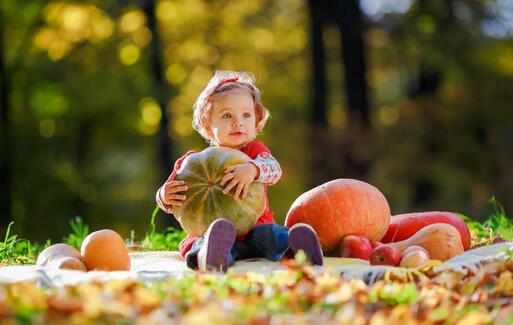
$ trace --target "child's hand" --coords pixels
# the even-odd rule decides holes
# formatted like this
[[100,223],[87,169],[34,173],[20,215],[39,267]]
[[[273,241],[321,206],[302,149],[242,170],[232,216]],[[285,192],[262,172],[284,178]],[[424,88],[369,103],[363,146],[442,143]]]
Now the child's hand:
[[175,180],[176,178],[176,171],[173,171],[172,173],[164,184],[161,191],[161,198],[163,203],[167,205],[176,206],[181,206],[186,197],[185,195],[177,194],[181,192],[186,191],[188,188],[184,181],[179,181]]
[[227,194],[231,189],[237,186],[234,196],[235,201],[239,198],[240,194],[242,198],[246,198],[248,190],[250,184],[254,181],[258,174],[258,169],[254,164],[250,163],[242,163],[244,164],[233,165],[228,167],[225,172],[225,175],[221,181],[221,186],[230,181],[223,191],[223,194]]

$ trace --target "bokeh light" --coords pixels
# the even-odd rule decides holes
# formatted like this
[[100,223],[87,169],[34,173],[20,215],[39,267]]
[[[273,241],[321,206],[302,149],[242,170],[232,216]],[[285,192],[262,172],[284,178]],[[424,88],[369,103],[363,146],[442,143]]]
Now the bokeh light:
[[139,60],[140,56],[140,50],[138,46],[132,43],[125,43],[120,46],[118,53],[119,59],[122,64],[129,66],[134,64]]

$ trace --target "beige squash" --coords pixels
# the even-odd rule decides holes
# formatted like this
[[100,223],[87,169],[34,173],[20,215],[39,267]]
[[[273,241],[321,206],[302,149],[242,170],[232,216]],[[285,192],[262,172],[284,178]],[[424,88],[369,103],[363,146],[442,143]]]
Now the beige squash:
[[79,251],[75,248],[69,245],[61,243],[59,243],[48,247],[41,252],[38,257],[36,264],[37,266],[64,269],[69,269],[87,271],[83,263],[83,257]]
[[411,237],[405,240],[393,243],[385,244],[397,248],[401,253],[410,246],[417,245],[427,250],[431,258],[444,261],[454,256],[461,254],[464,250],[460,234],[458,230],[454,226],[443,223],[435,223],[422,228]]
[[83,262],[77,258],[69,256],[59,256],[54,259],[53,259],[46,265],[52,268],[74,270],[87,272],[87,269]]

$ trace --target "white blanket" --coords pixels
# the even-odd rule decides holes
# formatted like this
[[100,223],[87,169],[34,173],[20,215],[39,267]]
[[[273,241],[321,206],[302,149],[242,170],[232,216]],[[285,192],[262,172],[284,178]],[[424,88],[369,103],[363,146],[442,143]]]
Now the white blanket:
[[[188,269],[178,252],[143,252],[131,253],[131,270],[111,272],[97,271],[86,272],[45,268],[38,267],[34,265],[21,265],[0,267],[0,283],[11,283],[21,281],[37,281],[43,285],[51,287],[77,283],[82,281],[120,279],[135,279],[143,281],[161,280],[170,277],[178,278],[188,274],[194,274],[192,270]],[[314,268],[319,272],[328,272],[334,274],[341,274],[346,278],[357,278],[368,279],[369,274],[379,274],[381,270],[386,270],[394,267],[382,266],[372,266],[366,261],[358,259],[340,258],[325,258],[324,266]],[[503,249],[513,249],[513,242],[508,242],[482,247],[465,252],[445,262],[443,266],[437,267],[438,271],[446,268],[457,269],[471,268],[482,261],[493,258],[504,259]],[[282,271],[287,268],[280,263],[262,259],[239,261],[228,271],[235,274],[250,272],[265,274]]]

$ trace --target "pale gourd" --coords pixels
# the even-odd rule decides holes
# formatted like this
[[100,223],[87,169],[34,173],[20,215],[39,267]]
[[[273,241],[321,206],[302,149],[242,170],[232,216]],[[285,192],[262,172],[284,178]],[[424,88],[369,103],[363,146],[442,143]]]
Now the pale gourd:
[[402,253],[406,249],[411,246],[416,245],[426,249],[432,259],[444,261],[454,256],[461,254],[464,250],[460,234],[458,230],[454,226],[443,223],[435,223],[422,228],[411,237],[405,240],[393,243],[386,244],[394,247]]
[[39,255],[37,259],[36,265],[42,267],[47,267],[59,269],[66,269],[86,271],[83,261],[83,257],[77,249],[67,244],[59,243],[48,247],[42,251]]
[[77,258],[69,256],[59,256],[56,258],[51,260],[51,261],[46,265],[52,268],[59,269],[63,269],[81,271],[85,272],[88,270],[87,269],[83,262]]

